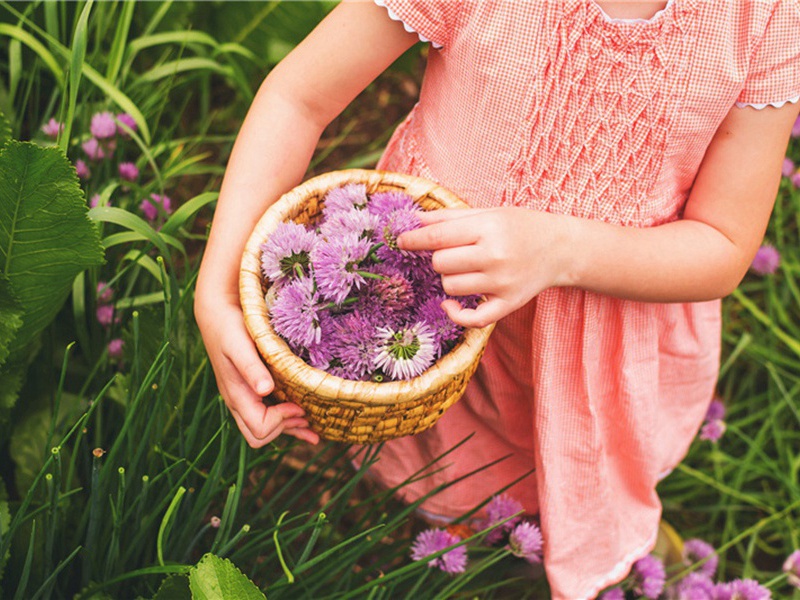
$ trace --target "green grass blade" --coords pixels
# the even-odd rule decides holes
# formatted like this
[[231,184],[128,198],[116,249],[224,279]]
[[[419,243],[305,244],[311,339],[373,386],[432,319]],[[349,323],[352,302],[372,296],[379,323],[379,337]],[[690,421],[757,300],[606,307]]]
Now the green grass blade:
[[162,233],[172,235],[180,228],[198,211],[205,206],[217,200],[219,192],[206,192],[195,197],[183,204],[170,216],[161,229]]
[[88,28],[88,22],[93,0],[89,0],[84,6],[76,25],[73,37],[70,65],[68,102],[63,134],[59,136],[59,144],[64,153],[67,154],[71,137],[72,128],[77,102],[77,97],[86,56]]
[[109,52],[108,61],[105,77],[109,82],[115,82],[120,72],[126,48],[126,44],[129,34],[136,2],[122,2],[122,13],[117,22],[117,26],[111,48]]
[[98,206],[89,210],[88,215],[93,220],[112,223],[122,226],[140,235],[145,239],[153,243],[164,256],[169,257],[169,252],[167,243],[163,236],[153,229],[148,223],[138,216],[119,208],[106,206],[102,207]]
[[46,47],[32,35],[20,27],[4,23],[0,23],[0,36],[4,35],[18,40],[23,44],[29,47],[42,61],[52,73],[58,86],[62,86],[64,81],[64,75],[63,70],[59,65],[55,58]]
[[232,76],[232,71],[230,67],[222,65],[214,60],[202,57],[192,57],[188,58],[165,62],[154,67],[140,76],[136,81],[136,85],[150,84],[164,78],[191,71],[212,72],[228,77]]

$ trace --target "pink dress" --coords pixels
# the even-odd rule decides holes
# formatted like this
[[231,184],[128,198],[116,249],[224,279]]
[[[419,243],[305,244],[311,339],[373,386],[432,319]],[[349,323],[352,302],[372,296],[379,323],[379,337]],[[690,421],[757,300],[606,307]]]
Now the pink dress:
[[[651,227],[679,219],[704,153],[722,119],[736,103],[761,108],[800,100],[800,0],[673,0],[650,20],[611,20],[593,0],[473,1],[377,0],[397,20],[433,44],[418,104],[392,138],[378,168],[420,175],[440,183],[476,207],[511,205],[598,220],[629,227]],[[426,512],[455,518],[514,481],[508,492],[540,517],[545,543],[545,568],[554,598],[590,598],[627,575],[632,563],[653,549],[661,512],[655,484],[681,460],[697,432],[715,390],[720,356],[720,302],[652,304],[619,299],[571,288],[547,289],[522,309],[498,322],[480,367],[465,396],[428,432],[387,443],[373,472],[385,484],[395,486],[471,434],[471,438],[442,461],[443,471],[402,489],[406,500],[413,502],[437,486],[502,457],[507,459],[423,502]]]

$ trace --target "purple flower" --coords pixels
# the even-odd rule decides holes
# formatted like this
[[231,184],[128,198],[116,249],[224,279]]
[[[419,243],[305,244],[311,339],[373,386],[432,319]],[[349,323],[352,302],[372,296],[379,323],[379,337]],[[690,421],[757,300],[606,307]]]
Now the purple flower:
[[771,591],[760,585],[757,581],[750,579],[742,580],[738,579],[728,583],[717,584],[714,591],[715,595],[713,600],[769,600],[771,597]]
[[117,128],[114,116],[108,111],[94,114],[91,120],[90,128],[90,132],[95,138],[104,139],[114,137]]
[[[460,542],[460,537],[441,529],[430,529],[420,532],[411,547],[411,558],[416,561],[423,560],[428,556]],[[465,546],[461,545],[428,562],[428,566],[438,568],[447,573],[452,574],[465,572],[467,561],[467,550]]]
[[50,118],[50,119],[46,124],[41,127],[41,131],[47,136],[55,140],[62,131],[65,126],[54,118]]
[[706,421],[718,419],[724,419],[726,413],[726,409],[724,403],[719,399],[715,397],[710,404],[705,417]]
[[325,195],[323,200],[324,204],[323,215],[326,219],[337,211],[345,211],[360,210],[366,207],[368,200],[366,192],[366,186],[362,184],[349,184],[341,187],[330,189]]
[[331,212],[320,226],[319,230],[324,239],[332,239],[350,234],[360,238],[371,239],[378,228],[380,222],[378,217],[363,210],[349,210],[345,211],[337,211]]
[[486,527],[496,525],[507,519],[510,519],[487,534],[486,539],[487,544],[492,544],[500,541],[505,533],[511,531],[521,520],[519,513],[523,512],[523,506],[515,499],[505,494],[501,494],[493,497],[486,506]]
[[532,564],[540,563],[542,559],[542,554],[543,540],[541,532],[535,524],[526,521],[522,521],[510,533],[508,546],[514,555],[525,559]]
[[380,312],[387,323],[392,322],[394,317],[401,317],[407,314],[415,299],[414,287],[411,281],[396,269],[388,268],[377,268],[376,272],[385,278],[372,280],[369,286],[369,292],[365,297],[365,301],[373,304],[375,308]]
[[[89,201],[89,204],[91,208],[95,208],[100,205],[101,201],[101,195],[96,193],[92,195]],[[110,206],[110,201],[106,204]]]
[[107,346],[107,351],[110,358],[118,359],[122,357],[124,342],[122,339],[116,338],[111,340],[110,340]]
[[702,574],[708,578],[714,578],[718,564],[718,557],[716,556],[714,547],[710,544],[700,539],[695,538],[685,541],[683,548],[683,562],[688,566],[708,558],[699,568],[696,572]]
[[783,572],[787,574],[788,583],[796,588],[800,588],[800,550],[794,550],[786,559],[783,565]]
[[98,281],[96,291],[98,301],[105,304],[109,303],[113,298],[113,292],[112,288],[108,286],[107,282],[103,281]]
[[789,157],[785,157],[782,164],[782,176],[787,177],[791,177],[795,173],[796,167],[794,163]]
[[792,183],[795,187],[800,187],[800,171],[798,171],[791,175],[790,179]]
[[317,237],[315,233],[308,230],[303,226],[293,222],[286,222],[280,224],[261,247],[262,255],[262,272],[273,283],[284,282],[295,278],[299,275],[306,276],[310,274],[310,254],[317,242]]
[[111,325],[114,321],[114,309],[113,305],[102,305],[97,307],[96,312],[96,317],[98,321],[102,326],[107,327]]
[[725,421],[718,419],[713,419],[715,420],[706,421],[702,427],[699,436],[701,440],[705,441],[718,442],[726,430],[726,425]]
[[625,600],[625,594],[621,587],[616,587],[605,591],[599,598],[601,600]]
[[372,246],[370,240],[358,238],[353,234],[342,237],[318,242],[311,252],[311,259],[318,287],[323,297],[337,304],[341,304],[348,296],[355,285],[358,290],[367,278],[362,265],[370,253]]
[[774,274],[780,264],[780,254],[776,248],[769,244],[763,244],[758,250],[750,266],[751,270],[760,275]]
[[302,277],[291,282],[282,287],[270,310],[271,321],[275,331],[292,344],[303,347],[316,343],[320,343],[321,337],[320,319],[319,314],[320,306],[318,293],[314,288],[314,280],[308,277]]
[[374,367],[380,369],[394,380],[409,379],[417,376],[433,364],[435,353],[432,334],[427,326],[418,322],[413,325],[396,329],[388,327],[378,327],[379,341]]
[[[137,126],[135,121],[132,116],[126,113],[119,113],[116,115],[116,119],[119,123],[123,124],[133,131],[137,131]],[[129,137],[128,132],[124,128],[117,126],[117,132],[120,136],[125,137]]]
[[155,221],[159,213],[159,206],[167,214],[172,214],[171,201],[169,197],[165,195],[161,195],[153,193],[150,197],[150,199],[144,199],[140,204],[140,209],[149,221]]
[[431,251],[415,252],[399,249],[397,245],[397,239],[400,234],[419,228],[421,224],[417,211],[398,210],[388,214],[376,240],[385,244],[377,250],[377,257],[381,260],[400,269],[412,279],[418,279],[420,270],[425,269],[432,271],[431,262]]
[[95,161],[99,161],[104,159],[113,153],[114,147],[112,144],[103,144],[96,138],[93,137],[82,143],[82,148],[90,160]]
[[122,179],[133,182],[139,177],[139,170],[135,164],[131,162],[123,162],[119,164],[118,169],[119,174]]
[[342,316],[334,321],[332,325],[330,346],[333,357],[341,363],[340,370],[335,374],[344,378],[354,380],[362,380],[371,375],[373,368],[373,362],[379,343],[378,331],[374,323],[359,313],[355,312]]
[[708,577],[698,572],[693,572],[682,579],[668,590],[667,597],[671,600],[714,600],[714,594],[715,586],[712,580]]
[[393,212],[397,210],[409,211],[420,210],[420,207],[416,205],[411,197],[405,193],[393,191],[387,192],[378,192],[370,195],[370,201],[366,209],[372,214],[382,218],[386,218]]
[[795,138],[796,138],[800,137],[800,117],[798,117],[794,124],[791,132],[791,136]]
[[82,179],[87,179],[91,176],[91,172],[86,162],[81,159],[78,159],[75,164],[76,172],[77,176]]
[[661,560],[652,555],[648,555],[634,563],[633,567],[634,577],[634,592],[640,594],[647,598],[654,600],[660,596],[664,588],[666,577],[665,569]]
[[417,312],[417,319],[428,325],[432,331],[434,335],[435,344],[437,349],[437,358],[454,342],[459,338],[463,331],[462,327],[452,321],[440,305],[446,296],[433,296],[422,303]]

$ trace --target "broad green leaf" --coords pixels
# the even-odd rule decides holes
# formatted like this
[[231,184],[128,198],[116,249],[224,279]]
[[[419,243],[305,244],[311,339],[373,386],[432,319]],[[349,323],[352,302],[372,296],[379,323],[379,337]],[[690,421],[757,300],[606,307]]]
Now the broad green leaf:
[[69,294],[74,277],[84,269],[103,263],[103,250],[96,227],[87,217],[86,205],[73,167],[60,150],[53,147],[43,148],[33,144],[10,141],[0,153],[0,270],[9,280],[14,293],[24,310],[23,322],[11,347],[11,352],[25,345],[52,320]]
[[199,563],[189,571],[189,583],[193,600],[222,600],[228,598],[235,598],[239,600],[265,600],[265,596],[232,562],[209,553],[203,556]]
[[23,308],[13,293],[10,282],[4,274],[0,272],[0,367],[4,363],[8,356],[11,343],[14,338],[17,331],[22,325]]
[[190,590],[188,577],[181,575],[174,575],[166,578],[161,584],[157,592],[151,600],[192,600],[192,595]]
[[4,364],[0,369],[0,443],[4,442],[3,426],[16,402],[20,390],[24,381],[24,377],[27,366],[24,362],[19,362],[15,361]]
[[8,120],[4,114],[0,110],[0,149],[11,139],[11,126]]

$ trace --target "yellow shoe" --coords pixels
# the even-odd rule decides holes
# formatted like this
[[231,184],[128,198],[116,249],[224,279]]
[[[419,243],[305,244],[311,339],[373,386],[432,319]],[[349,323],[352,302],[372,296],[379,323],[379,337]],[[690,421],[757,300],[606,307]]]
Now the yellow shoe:
[[652,553],[662,559],[666,567],[682,562],[683,548],[683,541],[681,537],[673,527],[665,521],[661,520],[659,525],[657,541]]

